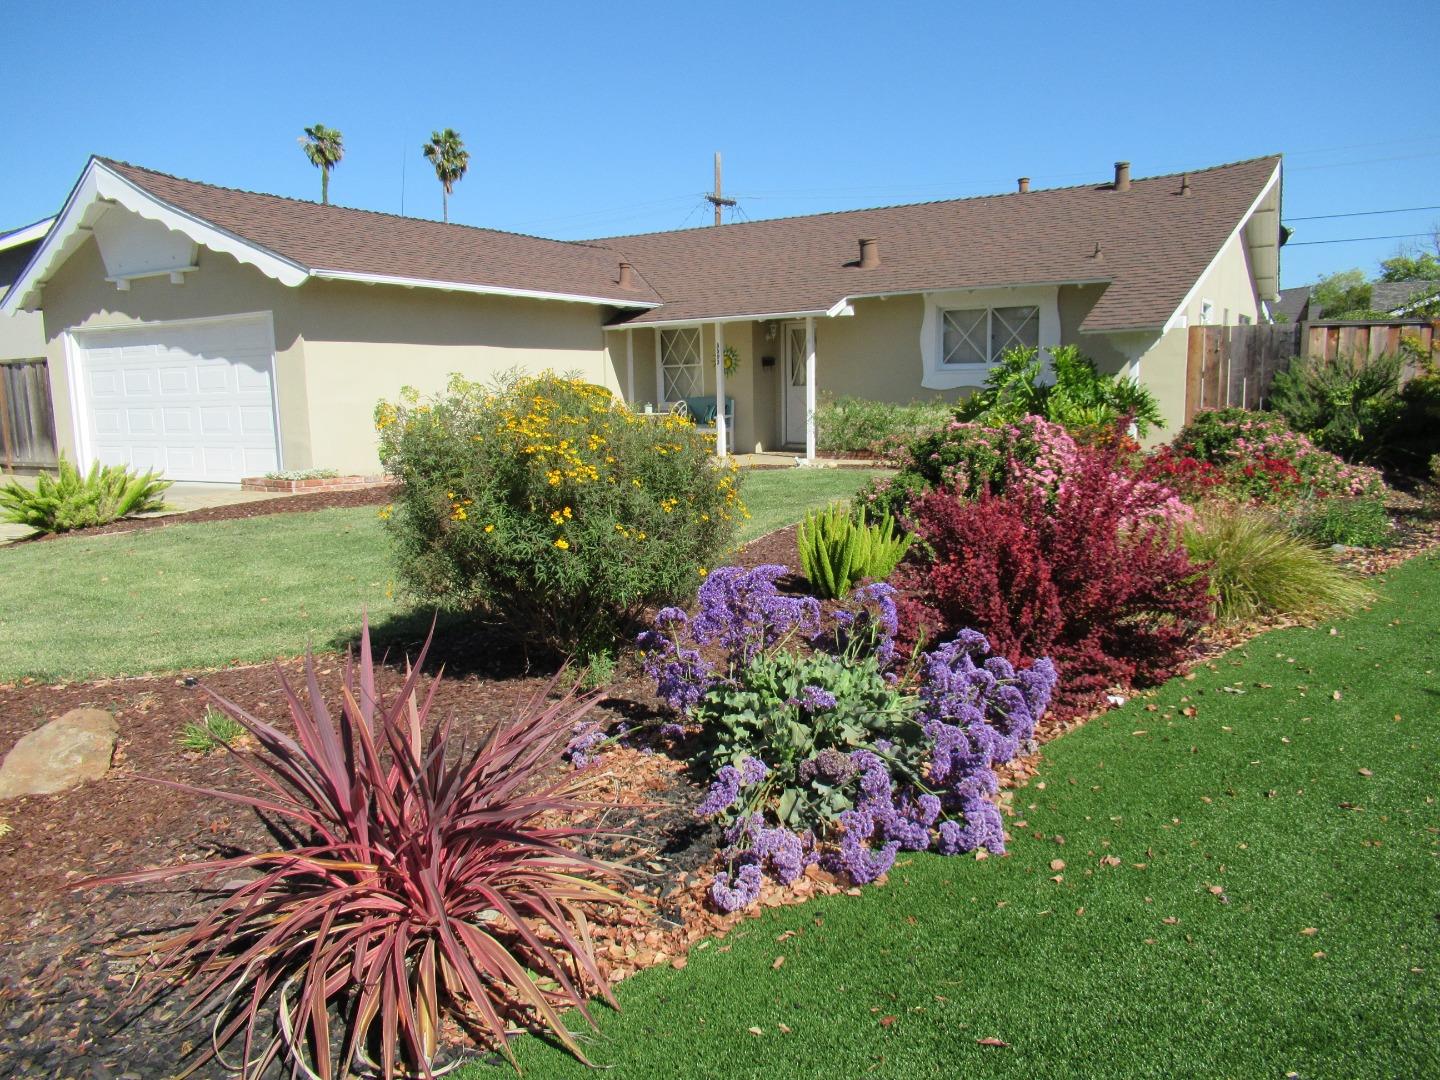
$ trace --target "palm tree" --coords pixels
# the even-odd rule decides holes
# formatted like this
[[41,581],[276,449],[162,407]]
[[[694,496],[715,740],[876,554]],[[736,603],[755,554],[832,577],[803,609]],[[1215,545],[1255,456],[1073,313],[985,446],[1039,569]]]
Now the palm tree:
[[448,223],[448,197],[453,191],[454,184],[462,178],[468,169],[469,155],[459,134],[453,129],[447,128],[442,131],[432,132],[431,140],[422,147],[423,154],[433,166],[443,188],[442,205],[443,220]]
[[309,161],[322,171],[322,204],[328,204],[328,184],[330,171],[342,160],[344,152],[342,134],[339,130],[326,128],[322,123],[304,128],[304,134],[298,141]]

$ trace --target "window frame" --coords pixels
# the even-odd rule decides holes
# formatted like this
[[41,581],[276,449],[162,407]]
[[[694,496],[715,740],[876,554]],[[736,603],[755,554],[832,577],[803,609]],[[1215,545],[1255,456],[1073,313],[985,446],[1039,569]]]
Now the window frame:
[[[944,306],[939,308],[939,320],[941,336],[939,356],[939,366],[945,370],[983,370],[995,365],[1014,340],[1015,334],[1011,332],[1007,341],[997,355],[995,351],[995,328],[997,311],[1027,309],[1032,312],[1021,326],[1033,323],[1035,340],[1033,344],[1023,344],[1019,347],[1041,348],[1041,305],[1037,303],[994,303],[969,307]],[[979,360],[951,361],[945,348],[945,336],[952,322],[951,313],[974,313],[980,311],[985,313],[984,341],[986,356]],[[969,340],[970,335],[956,324],[955,330]]]
[[[658,341],[661,403],[670,404],[690,398],[704,395],[703,327],[660,328]],[[688,346],[683,363],[670,363],[670,355],[680,335],[693,336],[693,361]],[[680,393],[675,396],[670,395],[670,389],[683,390],[680,381],[682,375],[693,389],[693,393]]]
[[[1019,307],[1038,307],[1038,347],[1044,357],[1050,349],[1062,344],[1062,332],[1059,305],[1061,287],[1057,285],[1021,285],[1011,286],[929,291],[922,294],[924,305],[919,332],[919,348],[921,364],[921,386],[926,390],[948,391],[979,388],[994,365],[991,361],[980,363],[944,363],[945,311]],[[990,315],[987,309],[985,329],[989,349]],[[1079,297],[1082,304],[1087,298],[1082,290]]]

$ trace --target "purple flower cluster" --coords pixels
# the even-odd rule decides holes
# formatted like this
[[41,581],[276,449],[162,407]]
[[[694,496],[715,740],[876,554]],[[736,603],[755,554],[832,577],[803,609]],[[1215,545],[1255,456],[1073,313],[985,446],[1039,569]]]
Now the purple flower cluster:
[[854,774],[856,770],[849,755],[833,748],[826,748],[814,756],[801,762],[797,769],[800,780],[807,782],[817,778],[828,784],[835,786],[848,781]]
[[753,787],[763,782],[769,771],[761,760],[747,755],[742,761],[739,767],[728,765],[721,767],[717,772],[705,799],[695,810],[696,817],[713,816],[733,807],[739,802],[742,790]]
[[714,671],[696,648],[684,648],[679,643],[680,632],[687,626],[687,616],[679,608],[667,607],[657,613],[654,629],[642,632],[635,643],[642,656],[644,670],[656,683],[658,696],[678,713],[687,714],[699,701],[714,680]]
[[580,721],[573,726],[571,738],[567,744],[565,753],[575,770],[583,769],[590,761],[589,752],[598,745],[606,741],[607,736],[600,723],[595,721]]
[[749,862],[740,866],[737,872],[732,876],[729,872],[723,871],[717,873],[712,883],[710,893],[712,901],[720,911],[731,912],[750,906],[759,897],[762,881],[762,868],[758,862]]
[[821,606],[818,600],[809,596],[788,596],[780,593],[774,583],[789,572],[786,567],[770,564],[747,570],[736,567],[724,567],[711,572],[699,590],[697,614],[690,628],[694,640],[701,645],[717,644],[727,651],[733,662],[744,663],[793,632],[809,641],[820,633]]
[[837,704],[837,699],[833,693],[815,685],[808,685],[802,688],[801,695],[795,702],[803,709],[812,713],[834,709]]
[[877,582],[855,589],[848,600],[854,607],[833,612],[837,651],[844,652],[858,646],[867,648],[876,658],[882,668],[886,667],[893,661],[895,653],[895,639],[898,629],[897,591],[885,582]]

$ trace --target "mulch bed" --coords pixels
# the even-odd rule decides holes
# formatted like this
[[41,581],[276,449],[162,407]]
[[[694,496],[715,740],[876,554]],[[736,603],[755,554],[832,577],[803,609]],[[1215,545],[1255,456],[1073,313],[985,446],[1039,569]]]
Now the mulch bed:
[[[7,802],[0,812],[14,829],[0,844],[0,1075],[145,1078],[173,1075],[209,1035],[201,1022],[175,1023],[180,1000],[170,997],[146,1013],[112,1015],[135,978],[135,962],[114,954],[115,947],[136,933],[152,933],[192,918],[197,894],[183,885],[75,891],[66,886],[81,878],[217,854],[232,845],[264,840],[262,824],[237,808],[143,781],[148,776],[219,788],[244,785],[246,776],[225,754],[189,755],[175,745],[182,725],[203,715],[208,699],[192,679],[176,675],[67,685],[0,685],[0,755],[23,735],[73,707],[90,706],[110,710],[122,731],[111,774],[71,792]],[[595,816],[608,833],[596,843],[599,856],[626,861],[637,870],[635,890],[651,907],[610,912],[595,929],[599,959],[612,982],[659,963],[683,968],[689,949],[704,946],[750,916],[710,912],[703,901],[719,836],[692,816],[703,793],[684,771],[683,756],[623,747],[609,750],[592,769],[598,800],[609,804]],[[446,675],[435,704],[441,715],[454,715],[459,732],[475,735],[532,699],[550,681],[554,660],[524,657],[483,630],[440,644]],[[103,532],[387,502],[388,490],[322,493],[247,503],[92,530]],[[203,675],[206,686],[266,719],[288,727],[275,665],[228,668]],[[1422,550],[1440,545],[1440,523],[1411,513],[1397,530],[1395,547],[1380,553],[1346,553],[1346,558],[1366,573],[1378,573]],[[624,667],[603,710],[631,722],[655,715],[658,704],[639,671]],[[740,550],[733,562],[744,567],[795,563],[795,528],[768,534]],[[759,906],[801,902],[816,895],[858,891],[813,867],[791,890],[766,885]],[[1038,768],[1038,753],[1004,769],[1002,805]],[[1211,636],[1195,653],[1202,663],[1268,625]],[[322,686],[333,702],[342,678],[343,660],[332,654],[317,658]],[[1040,744],[1083,723],[1085,719],[1047,720],[1036,734]],[[404,662],[398,651],[383,668],[381,688],[398,686]],[[278,664],[293,681],[300,672],[299,660]],[[200,1076],[227,1075],[212,1063]]]

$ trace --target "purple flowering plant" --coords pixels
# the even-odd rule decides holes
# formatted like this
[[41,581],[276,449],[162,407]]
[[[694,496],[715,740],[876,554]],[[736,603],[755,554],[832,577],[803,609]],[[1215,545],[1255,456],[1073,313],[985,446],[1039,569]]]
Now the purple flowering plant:
[[725,826],[727,867],[715,879],[710,898],[723,911],[754,903],[766,873],[787,885],[815,861],[862,884],[886,873],[900,849],[957,853],[983,847],[997,854],[1005,849],[1001,816],[990,798],[999,787],[994,768],[1025,750],[1055,688],[1055,666],[1043,658],[1019,671],[1003,658],[989,656],[989,642],[972,630],[920,657],[906,670],[894,671],[895,593],[884,583],[858,589],[845,605],[824,613],[813,598],[782,595],[776,586],[784,567],[717,570],[701,590],[698,613],[692,621],[676,609],[663,610],[639,642],[647,671],[670,706],[699,728],[696,766],[713,781],[696,815],[716,819]]

